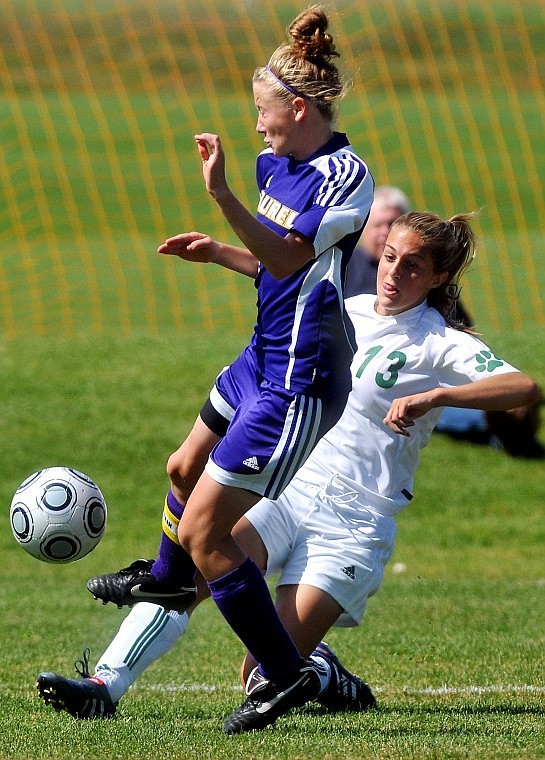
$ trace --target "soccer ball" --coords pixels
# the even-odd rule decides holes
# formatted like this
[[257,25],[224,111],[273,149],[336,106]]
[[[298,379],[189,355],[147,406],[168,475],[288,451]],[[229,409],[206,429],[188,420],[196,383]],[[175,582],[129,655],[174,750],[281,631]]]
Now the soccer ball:
[[14,538],[33,557],[48,563],[67,563],[80,559],[90,553],[98,544],[106,526],[107,508],[102,494],[97,485],[85,474],[68,467],[53,467],[40,470],[26,478],[14,494],[10,509],[10,520]]

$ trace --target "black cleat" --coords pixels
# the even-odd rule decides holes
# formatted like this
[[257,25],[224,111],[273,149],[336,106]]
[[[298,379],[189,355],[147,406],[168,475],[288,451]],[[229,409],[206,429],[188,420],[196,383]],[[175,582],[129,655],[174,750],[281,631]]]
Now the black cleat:
[[245,690],[248,699],[224,721],[223,730],[225,734],[233,734],[262,729],[271,724],[279,717],[295,707],[303,706],[307,702],[316,698],[320,688],[320,679],[311,662],[305,660],[294,681],[290,684],[280,687],[260,674],[257,667],[250,673]]
[[89,677],[79,680],[69,679],[52,672],[44,672],[37,675],[36,688],[40,697],[46,705],[50,705],[57,711],[66,711],[77,719],[110,718],[114,717],[116,712],[116,705],[112,701],[106,686],[97,678]]
[[317,702],[332,711],[365,711],[376,707],[376,700],[369,686],[357,676],[349,672],[341,663],[337,657],[327,644],[321,641],[312,654],[323,658],[328,662],[331,672],[331,680],[326,690],[317,697]]
[[131,607],[138,602],[144,601],[156,604],[167,610],[175,610],[181,613],[188,609],[196,599],[196,587],[175,586],[156,580],[150,571],[154,560],[138,559],[128,567],[114,573],[101,575],[91,578],[87,583],[87,587],[96,599],[101,599],[104,605],[110,602],[116,604],[118,608],[125,606]]

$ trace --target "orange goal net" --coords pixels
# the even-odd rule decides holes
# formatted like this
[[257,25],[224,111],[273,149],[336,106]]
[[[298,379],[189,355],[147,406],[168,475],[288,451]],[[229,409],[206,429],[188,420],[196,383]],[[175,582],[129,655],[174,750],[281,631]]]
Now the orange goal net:
[[[154,251],[166,236],[191,228],[232,239],[205,189],[192,135],[204,129],[220,133],[225,147],[230,184],[248,208],[255,209],[254,160],[263,143],[256,133],[250,82],[252,73],[284,39],[286,26],[305,5],[282,0],[276,3],[244,0],[7,0],[0,5],[0,332],[6,340],[25,334],[73,334],[80,330],[162,333],[231,329],[247,335],[253,324],[255,295],[247,280],[233,273],[164,259]],[[445,215],[481,209],[477,224],[480,249],[462,296],[480,328],[520,330],[527,324],[545,325],[545,203],[543,181],[545,174],[545,5],[542,0],[511,2],[500,0],[340,0],[327,4],[342,66],[353,78],[353,87],[341,107],[339,125],[369,165],[377,184],[398,184],[417,206]]]

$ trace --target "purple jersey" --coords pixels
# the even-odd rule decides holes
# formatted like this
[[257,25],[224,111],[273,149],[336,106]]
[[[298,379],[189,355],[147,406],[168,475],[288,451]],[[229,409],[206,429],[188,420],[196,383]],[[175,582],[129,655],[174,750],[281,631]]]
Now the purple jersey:
[[325,397],[350,387],[349,367],[354,350],[352,325],[344,310],[343,286],[346,267],[368,215],[373,197],[374,182],[366,165],[354,152],[344,134],[335,133],[330,141],[307,159],[298,162],[292,157],[278,157],[269,149],[264,150],[257,158],[256,176],[260,196],[257,216],[260,221],[284,237],[290,230],[306,236],[314,245],[315,257],[290,276],[277,280],[261,265],[256,279],[258,316],[251,343],[259,370],[266,379],[290,391]]

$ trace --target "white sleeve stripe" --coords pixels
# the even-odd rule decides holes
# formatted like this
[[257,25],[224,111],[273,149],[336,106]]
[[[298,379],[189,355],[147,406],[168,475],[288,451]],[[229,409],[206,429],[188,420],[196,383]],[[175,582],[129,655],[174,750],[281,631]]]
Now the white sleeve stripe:
[[338,204],[343,194],[347,192],[355,180],[362,165],[348,158],[339,159],[333,156],[329,160],[337,167],[333,177],[329,174],[325,178],[316,198],[316,204],[325,206]]

